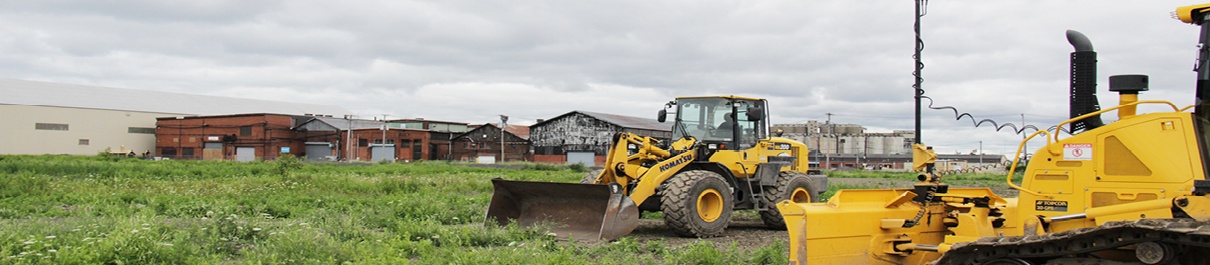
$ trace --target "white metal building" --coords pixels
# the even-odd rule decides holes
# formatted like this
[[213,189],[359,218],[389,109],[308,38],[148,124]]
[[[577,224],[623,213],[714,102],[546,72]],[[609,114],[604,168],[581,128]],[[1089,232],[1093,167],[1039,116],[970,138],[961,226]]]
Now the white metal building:
[[337,106],[283,102],[140,90],[7,79],[0,79],[0,137],[0,154],[56,154],[93,155],[108,149],[115,152],[131,151],[137,154],[155,150],[155,130],[157,117],[238,114],[245,113],[314,114],[345,115],[352,112]]

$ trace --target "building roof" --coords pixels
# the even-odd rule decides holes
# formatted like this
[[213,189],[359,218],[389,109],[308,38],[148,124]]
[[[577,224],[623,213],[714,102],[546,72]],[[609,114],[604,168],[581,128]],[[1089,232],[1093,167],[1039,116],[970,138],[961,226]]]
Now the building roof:
[[422,118],[413,118],[411,119],[401,119],[387,120],[387,122],[397,122],[401,123],[412,122],[421,122],[445,124],[462,125],[468,125],[468,123],[464,122],[441,121],[437,120],[430,120]]
[[530,130],[528,126],[518,125],[507,125],[505,131],[523,139],[529,139]]
[[141,90],[44,82],[10,79],[0,79],[0,104],[65,107],[174,114],[191,115],[215,115],[249,113],[277,113],[298,115],[303,114],[319,114],[340,115],[352,112],[338,106],[261,100]]
[[315,116],[313,119],[303,123],[300,127],[310,123],[319,122],[327,125],[339,131],[367,129],[381,129],[384,123],[383,121],[358,119],[348,119],[333,117],[327,117]]
[[[522,125],[507,125],[506,132],[524,140],[529,140],[530,127]],[[459,134],[456,138],[464,137],[476,131],[481,129],[485,129],[485,127],[492,127],[489,129],[495,130],[499,130],[499,126],[495,123],[485,123],[487,124],[471,125],[474,127],[470,131]]]
[[530,127],[540,126],[540,125],[574,113],[578,113],[592,117],[624,128],[635,129],[640,129],[660,131],[671,131],[671,124],[661,123],[654,119],[644,118],[629,116],[577,110],[575,110],[536,124]]
[[[507,125],[507,128],[505,128],[505,131],[518,137],[524,139],[528,140],[529,138],[530,130],[529,126],[519,125]],[[490,126],[494,128],[499,128],[498,123],[487,123],[478,127],[486,126]]]

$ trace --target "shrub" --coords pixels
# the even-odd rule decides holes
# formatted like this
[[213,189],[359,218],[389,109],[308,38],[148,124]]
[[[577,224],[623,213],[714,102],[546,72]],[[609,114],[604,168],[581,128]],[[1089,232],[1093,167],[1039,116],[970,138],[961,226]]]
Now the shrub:
[[568,168],[576,172],[587,172],[589,171],[588,167],[581,163],[577,163],[569,165],[568,164]]
[[289,177],[291,172],[296,170],[302,168],[304,164],[301,159],[291,154],[286,154],[277,158],[274,163],[275,165],[276,173],[280,176],[287,178]]

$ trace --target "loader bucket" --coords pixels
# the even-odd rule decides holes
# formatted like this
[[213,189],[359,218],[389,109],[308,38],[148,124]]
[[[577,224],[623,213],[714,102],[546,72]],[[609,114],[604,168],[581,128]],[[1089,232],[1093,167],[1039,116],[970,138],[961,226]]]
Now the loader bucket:
[[511,181],[498,178],[492,180],[494,193],[487,211],[486,222],[504,225],[510,222],[517,222],[520,226],[549,225],[559,239],[570,238],[577,241],[594,241],[601,240],[612,241],[633,231],[638,223],[639,215],[637,206],[629,197],[622,194],[621,186],[617,184],[602,185],[596,184],[562,183],[519,181]]

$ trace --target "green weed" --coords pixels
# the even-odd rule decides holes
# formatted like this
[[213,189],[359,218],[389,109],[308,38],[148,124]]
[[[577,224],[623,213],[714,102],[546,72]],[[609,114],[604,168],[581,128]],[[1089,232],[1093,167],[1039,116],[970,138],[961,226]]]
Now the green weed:
[[[575,166],[529,164],[483,167],[462,163],[424,161],[407,163],[363,164],[309,163],[287,155],[272,161],[253,162],[116,159],[111,156],[12,155],[0,157],[0,264],[323,264],[346,263],[394,264],[456,264],[479,263],[502,264],[582,264],[587,261],[604,264],[686,264],[777,263],[785,245],[772,244],[751,253],[731,246],[720,248],[708,243],[674,247],[661,240],[641,242],[626,237],[614,243],[578,244],[556,240],[544,227],[484,226],[484,214],[492,192],[491,179],[499,177],[517,180],[577,182],[586,170]],[[658,213],[644,213],[644,218],[661,218]]]

